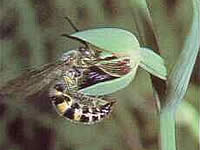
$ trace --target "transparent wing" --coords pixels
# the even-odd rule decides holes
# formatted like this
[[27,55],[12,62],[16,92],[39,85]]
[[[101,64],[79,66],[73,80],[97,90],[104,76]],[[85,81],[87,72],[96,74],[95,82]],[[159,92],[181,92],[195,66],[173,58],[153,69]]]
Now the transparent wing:
[[[8,82],[2,87],[1,86],[0,93],[2,95],[16,95],[22,97],[26,97],[32,95],[41,91],[48,88],[49,87],[62,76],[62,74],[70,68],[73,61],[72,57],[68,57],[71,59],[67,60],[65,59],[59,60],[55,62],[44,65],[43,66],[32,69],[25,72],[20,76]],[[66,55],[65,57],[66,59],[68,55]],[[70,53],[68,54],[70,55],[72,54]]]

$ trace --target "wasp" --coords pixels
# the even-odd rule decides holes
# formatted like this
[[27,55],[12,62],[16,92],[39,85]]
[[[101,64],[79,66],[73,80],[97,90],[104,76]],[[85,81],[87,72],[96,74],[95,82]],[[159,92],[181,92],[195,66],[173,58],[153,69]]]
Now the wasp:
[[[121,77],[120,70],[121,66],[114,67],[114,63],[123,63],[124,60],[120,61],[114,60],[112,64],[109,61],[117,58],[102,58],[95,54],[94,56],[92,49],[88,49],[87,47],[80,47],[76,49],[63,54],[61,58],[54,63],[51,63],[35,69],[29,71],[25,73],[21,76],[9,82],[7,85],[0,89],[0,93],[6,94],[10,95],[11,94],[19,96],[21,98],[27,98],[27,97],[44,90],[48,92],[49,90],[49,97],[54,108],[58,114],[73,122],[77,123],[77,122],[89,125],[99,122],[103,120],[109,116],[113,110],[116,101],[106,96],[102,97],[96,97],[84,94],[79,92],[79,90],[98,83]],[[112,70],[112,65],[115,70]],[[125,63],[126,68],[127,63]]]
[[68,90],[66,92],[66,86],[65,82],[59,82],[51,89],[50,96],[52,100],[52,103],[55,109],[58,114],[75,123],[81,123],[90,125],[101,121],[108,117],[111,113],[113,109],[113,107],[116,101],[110,100],[107,97],[103,99],[101,98],[94,97],[85,95],[82,93],[77,92],[76,90],[74,91],[67,92]]
[[[50,88],[50,92],[49,95],[52,100],[52,103],[57,113],[62,116],[71,121],[76,123],[78,122],[89,125],[92,124],[99,122],[104,119],[108,117],[111,113],[115,102],[117,102],[113,100],[111,101],[110,102],[108,97],[100,98],[85,95],[82,93],[78,92],[82,84],[89,86],[88,82],[89,83],[96,83],[105,80],[111,79],[111,75],[108,75],[96,67],[96,70],[94,70],[95,64],[96,61],[92,60],[92,64],[88,59],[86,63],[82,63],[85,61],[85,57],[79,58],[81,57],[76,57],[78,58],[71,67],[70,69],[65,72],[60,80]],[[69,55],[65,55],[62,59],[66,60],[64,59]],[[95,79],[94,77],[93,79],[94,75],[95,73]]]
[[[47,91],[52,104],[58,113],[59,115],[63,116],[68,119],[75,122],[81,122],[85,124],[92,124],[100,121],[109,116],[113,109],[115,102],[106,96],[102,97],[95,97],[81,93],[80,94],[79,90],[98,83],[118,78],[126,74],[130,71],[130,59],[126,57],[119,57],[112,55],[104,57],[101,56],[102,50],[99,49],[83,41],[80,41],[84,46],[78,48],[67,52],[62,55],[60,59],[55,62],[47,64],[41,67],[34,68],[24,73],[20,76],[15,79],[10,81],[4,86],[0,90],[0,95],[14,95],[14,97],[18,97],[21,99],[25,99],[30,96],[34,95],[43,91]],[[72,38],[68,34],[67,37]]]

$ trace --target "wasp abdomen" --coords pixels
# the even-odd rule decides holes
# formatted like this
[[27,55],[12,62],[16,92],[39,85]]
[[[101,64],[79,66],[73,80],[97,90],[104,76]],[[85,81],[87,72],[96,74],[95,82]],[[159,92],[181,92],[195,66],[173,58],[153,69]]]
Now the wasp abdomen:
[[[74,103],[70,106],[65,104],[67,103],[65,102],[61,103],[63,104],[58,103],[60,104],[54,103],[57,112],[67,119],[77,123],[78,122],[86,124],[93,124],[102,120],[108,116],[112,111],[113,104],[116,102],[108,102],[107,104],[97,107],[82,106],[78,103]],[[65,106],[67,108],[59,107],[61,106]],[[65,110],[64,112],[62,111]]]

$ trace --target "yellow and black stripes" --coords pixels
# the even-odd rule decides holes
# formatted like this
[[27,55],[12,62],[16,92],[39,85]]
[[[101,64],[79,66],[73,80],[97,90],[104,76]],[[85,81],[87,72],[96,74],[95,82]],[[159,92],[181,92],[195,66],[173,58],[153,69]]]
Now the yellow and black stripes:
[[113,106],[115,102],[114,101],[110,102],[106,102],[105,104],[98,106],[94,107],[85,105],[83,105],[77,102],[70,96],[59,91],[56,91],[52,97],[52,101],[53,105],[57,112],[59,114],[67,119],[72,121],[74,122],[78,122],[86,124],[92,124],[100,121],[107,117],[112,112]]

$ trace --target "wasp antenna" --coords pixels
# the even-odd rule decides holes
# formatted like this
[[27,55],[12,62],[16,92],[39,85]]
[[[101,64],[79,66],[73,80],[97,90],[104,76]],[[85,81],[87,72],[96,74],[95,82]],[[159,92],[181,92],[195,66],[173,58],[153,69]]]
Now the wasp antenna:
[[76,32],[80,31],[79,30],[71,20],[67,15],[65,18]]
[[[80,39],[73,37],[68,34],[62,34],[60,35],[68,38],[77,40],[83,44],[87,47],[89,47],[88,43]],[[69,23],[76,32],[80,31],[79,30],[74,24],[68,16],[64,17]]]

